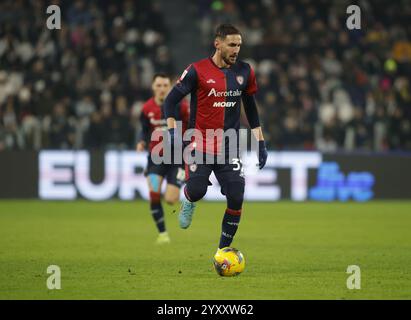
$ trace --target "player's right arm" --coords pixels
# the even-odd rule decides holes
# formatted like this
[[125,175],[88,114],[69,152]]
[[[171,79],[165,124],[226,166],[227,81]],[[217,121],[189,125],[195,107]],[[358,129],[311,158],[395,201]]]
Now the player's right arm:
[[138,140],[139,140],[136,147],[137,152],[141,152],[144,151],[147,145],[150,138],[150,121],[149,119],[144,112],[144,108],[141,112],[140,117],[141,129]]
[[167,121],[167,125],[171,136],[174,137],[174,130],[176,126],[175,116],[176,112],[180,112],[179,108],[180,104],[179,102],[188,94],[192,92],[196,88],[197,82],[197,74],[194,67],[190,64],[184,71],[179,79],[176,84],[170,92],[165,100],[164,105],[164,114]]

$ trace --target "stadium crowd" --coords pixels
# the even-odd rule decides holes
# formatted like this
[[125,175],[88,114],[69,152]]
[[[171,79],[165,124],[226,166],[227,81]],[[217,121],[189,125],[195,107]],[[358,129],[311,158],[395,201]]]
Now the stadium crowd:
[[47,30],[46,25],[46,1],[13,1],[0,1],[0,149],[57,148],[133,148],[142,100],[149,97],[152,77],[156,70],[173,73],[167,42],[167,34],[162,15],[158,6],[150,1],[90,1],[80,0],[51,2],[60,5],[62,16],[61,30]]
[[[361,1],[361,30],[348,30],[346,26],[348,1],[304,0],[260,0],[252,1],[230,0],[198,0],[199,24],[205,52],[211,51],[210,42],[215,25],[220,22],[232,22],[243,32],[242,58],[249,62],[256,70],[259,87],[257,98],[268,146],[273,149],[316,149],[324,151],[351,150],[411,150],[411,23],[411,8],[406,1]],[[0,151],[8,149],[73,148],[134,148],[139,127],[138,117],[143,103],[149,96],[152,76],[158,71],[174,74],[180,71],[174,69],[167,43],[169,35],[159,4],[151,1],[84,1],[52,1],[62,8],[62,30],[54,31],[45,28],[45,1],[7,0],[0,2]]]

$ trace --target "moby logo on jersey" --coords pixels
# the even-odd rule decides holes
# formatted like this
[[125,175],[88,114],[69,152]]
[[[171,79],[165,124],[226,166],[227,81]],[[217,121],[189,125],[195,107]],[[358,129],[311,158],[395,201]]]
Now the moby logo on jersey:
[[237,102],[214,102],[213,107],[234,107],[236,103]]

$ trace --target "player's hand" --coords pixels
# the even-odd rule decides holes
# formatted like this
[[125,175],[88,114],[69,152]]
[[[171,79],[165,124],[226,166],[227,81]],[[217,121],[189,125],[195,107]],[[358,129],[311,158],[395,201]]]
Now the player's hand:
[[172,148],[177,148],[182,146],[182,140],[180,136],[178,134],[175,128],[170,128],[172,129],[168,129],[169,135],[168,140]]
[[141,141],[137,143],[136,150],[137,152],[141,152],[145,151],[145,147],[146,145],[145,141]]
[[265,143],[266,142],[262,140],[260,141],[259,142],[259,153],[258,157],[259,163],[259,169],[263,169],[267,161],[268,155]]

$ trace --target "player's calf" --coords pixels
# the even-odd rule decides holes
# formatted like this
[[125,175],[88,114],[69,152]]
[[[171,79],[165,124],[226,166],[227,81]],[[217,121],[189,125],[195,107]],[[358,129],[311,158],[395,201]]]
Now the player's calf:
[[227,208],[224,215],[222,223],[222,231],[219,246],[219,248],[222,248],[230,246],[237,231],[240,221],[244,196],[244,183],[232,182],[226,186]]
[[151,191],[150,194],[150,208],[153,219],[156,225],[159,232],[162,233],[166,231],[165,225],[164,214],[163,209],[161,203],[161,193]]
[[179,201],[180,191],[179,187],[172,185],[168,185],[164,196],[164,201],[169,205],[174,205]]

